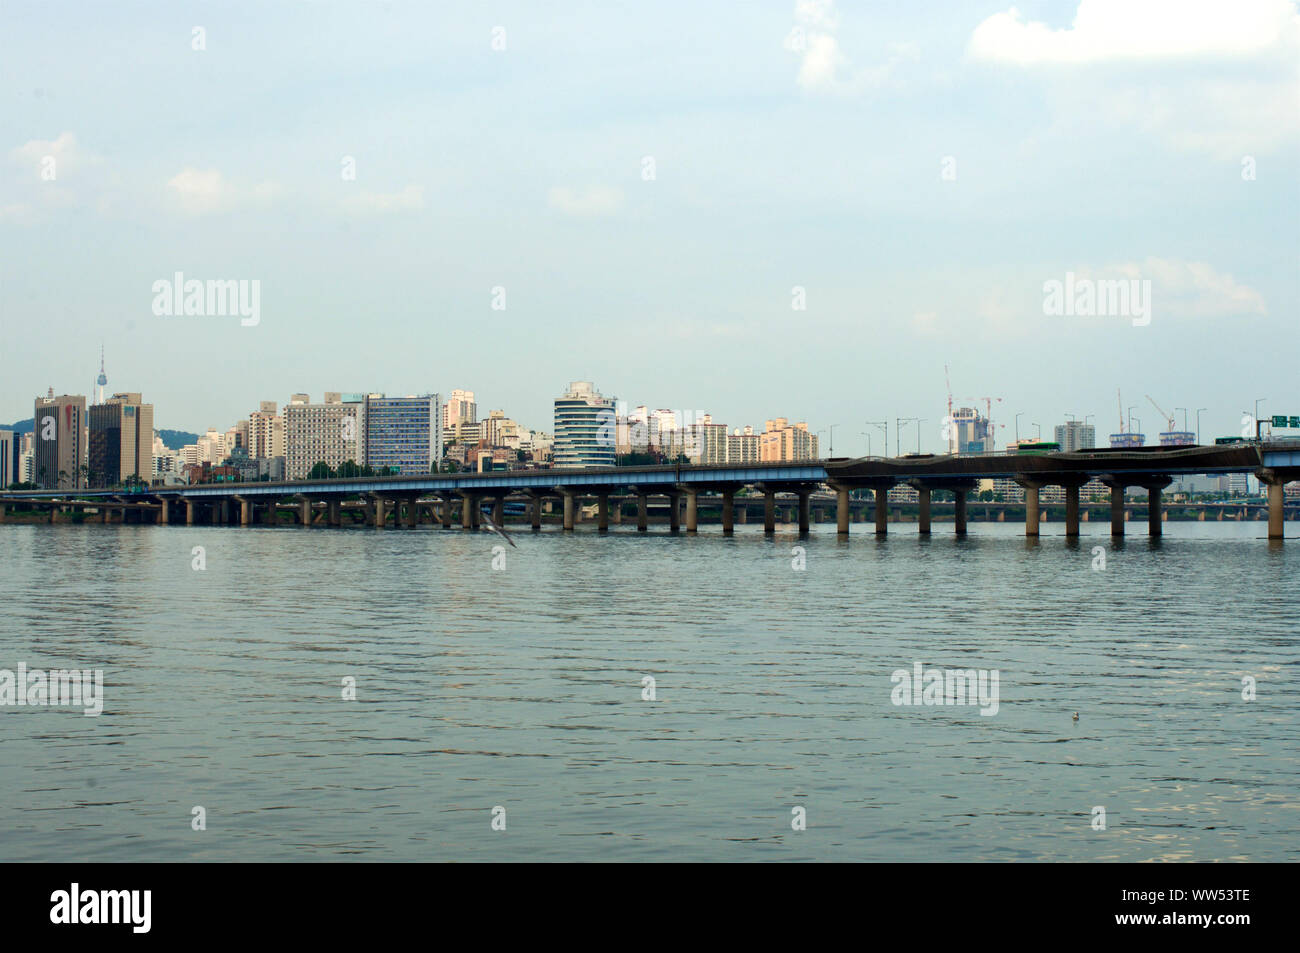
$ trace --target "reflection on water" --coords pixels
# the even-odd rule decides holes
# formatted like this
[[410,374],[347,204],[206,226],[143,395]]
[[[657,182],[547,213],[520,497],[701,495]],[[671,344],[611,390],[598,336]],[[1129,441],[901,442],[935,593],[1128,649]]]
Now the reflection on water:
[[[494,534],[433,530],[66,526],[0,526],[0,668],[103,668],[106,702],[99,719],[61,708],[0,707],[0,860],[214,860],[391,859],[1296,860],[1298,849],[1297,615],[1300,542],[1268,546],[1261,524],[1170,523],[1160,544],[1135,534],[1114,547],[1100,524],[1077,545],[1051,535],[1027,544],[1015,526],[975,523],[964,541],[940,524],[926,541],[903,525],[882,541],[859,529],[845,542],[824,524],[806,541],[744,525],[732,539],[708,527],[697,537],[631,531],[518,534],[502,571],[492,570]],[[1001,706],[993,718],[972,707],[895,707],[890,700],[892,671],[924,665],[998,670]],[[207,809],[207,831],[191,830],[192,807]],[[791,830],[792,807],[806,808],[807,830]],[[806,571],[792,570],[793,546],[806,547]],[[1257,699],[1242,700],[1244,676],[1258,679]],[[491,829],[493,807],[506,808],[506,831]],[[1091,829],[1093,807],[1105,807],[1107,830]],[[1106,547],[1106,570],[1091,570],[1096,545]],[[642,700],[644,676],[654,677],[655,701]],[[194,546],[204,546],[205,571],[193,570]],[[355,678],[356,701],[342,699],[346,677]]]

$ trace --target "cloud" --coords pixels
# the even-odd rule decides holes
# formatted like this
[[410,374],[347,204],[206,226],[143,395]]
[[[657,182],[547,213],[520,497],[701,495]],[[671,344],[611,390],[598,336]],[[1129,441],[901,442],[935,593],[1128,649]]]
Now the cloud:
[[1267,314],[1267,306],[1263,296],[1256,290],[1237,281],[1232,275],[1218,271],[1208,263],[1149,257],[1141,263],[1124,263],[1111,270],[1129,278],[1152,281],[1153,311],[1162,315],[1186,318],[1236,317]]
[[345,200],[343,204],[347,210],[361,214],[384,214],[416,210],[424,208],[424,187],[409,184],[401,192],[387,193],[379,193],[364,191]]
[[32,140],[10,151],[10,158],[16,164],[30,168],[33,177],[40,178],[47,159],[52,157],[54,174],[59,177],[101,161],[99,157],[80,146],[72,132],[65,131],[53,140]]
[[548,205],[565,214],[577,217],[596,217],[614,214],[622,208],[624,197],[623,192],[617,188],[592,185],[580,191],[566,187],[554,187],[548,191]]
[[1024,18],[1013,8],[987,18],[974,29],[966,53],[974,61],[1033,72],[1035,82],[1043,85],[1060,124],[1075,129],[1082,120],[1113,128],[1136,128],[1179,150],[1206,153],[1220,160],[1271,152],[1296,139],[1299,128],[1295,121],[1296,86],[1300,76],[1300,16],[1294,0],[1239,0],[1230,4],[1197,0],[1080,0],[1071,26],[1060,30]]
[[969,40],[968,53],[973,59],[1027,67],[1049,64],[1085,64],[1124,60],[1169,60],[1212,57],[1233,58],[1252,57],[1269,50],[1295,49],[1300,21],[1292,0],[1234,0],[1233,4],[1211,0],[1081,0],[1070,28],[1053,29],[1043,22],[1025,20],[1015,8],[992,15],[978,25]]
[[852,92],[867,88],[880,88],[890,81],[899,65],[916,57],[918,52],[915,44],[897,43],[890,45],[890,58],[882,64],[855,71],[847,55],[841,50],[838,38],[839,19],[833,0],[796,0],[794,17],[795,24],[784,43],[784,48],[800,56],[800,66],[797,78],[798,85],[806,90],[822,92]]
[[176,208],[185,214],[200,215],[228,211],[240,206],[264,204],[279,196],[282,190],[275,183],[265,182],[249,188],[240,187],[226,180],[219,170],[202,170],[188,167],[166,182],[166,193]]

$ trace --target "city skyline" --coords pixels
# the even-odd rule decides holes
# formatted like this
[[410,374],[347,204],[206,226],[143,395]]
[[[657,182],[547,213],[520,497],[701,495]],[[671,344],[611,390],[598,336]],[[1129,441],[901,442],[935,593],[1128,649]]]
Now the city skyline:
[[[785,380],[779,413],[837,428],[837,447],[857,439],[856,416],[937,416],[945,363],[958,393],[995,393],[1048,427],[1071,413],[1106,419],[1115,389],[1208,408],[1205,426],[1229,435],[1259,395],[1289,406],[1285,342],[1294,337],[1298,252],[1293,68],[1300,40],[1294,4],[1257,0],[1179,20],[1179,5],[1152,6],[1152,30],[1124,5],[1093,0],[1006,5],[862,9],[824,1],[772,5],[738,17],[724,5],[665,6],[650,12],[426,9],[407,4],[178,6],[166,16],[128,5],[108,37],[67,31],[54,8],[2,12],[9,74],[23,79],[0,121],[0,251],[9,267],[0,284],[0,314],[10,355],[0,419],[24,420],[31,396],[55,390],[88,394],[103,340],[111,379],[150,393],[164,425],[181,430],[242,416],[273,379],[315,394],[357,377],[380,393],[446,392],[452,380],[483,381],[520,420],[546,420],[554,380],[597,379],[610,394],[659,393],[669,405],[710,407],[717,419],[743,421]],[[1148,322],[1047,311],[1044,286],[1071,278],[1150,282]],[[259,282],[258,316],[157,314],[154,284],[180,273],[201,282]],[[353,65],[341,73],[309,51],[348,48]],[[62,53],[57,68],[39,52],[56,36]]]
[[[1158,443],[1158,435],[1167,429],[1167,419],[1160,418],[1149,402],[1151,397],[1134,392],[1134,404],[1111,394],[1111,409],[1084,413],[1069,411],[1055,415],[1013,410],[999,397],[1000,408],[991,411],[994,431],[989,437],[992,451],[1021,439],[1053,440],[1056,430],[1072,420],[1093,428],[1099,445],[1105,445],[1108,434],[1132,431],[1144,435],[1147,445]],[[1300,395],[1288,403],[1255,398],[1244,402],[1243,409],[1234,413],[1200,406],[1196,400],[1189,401],[1189,406],[1177,405],[1173,412],[1177,431],[1185,428],[1194,435],[1198,428],[1197,409],[1202,412],[1199,423],[1201,442],[1211,442],[1218,437],[1242,436],[1246,426],[1242,415],[1254,415],[1258,399],[1259,419],[1269,422],[1270,404],[1280,412],[1293,415],[1300,406]],[[919,431],[916,417],[888,416],[890,454],[923,451],[943,454],[949,450],[951,429],[946,432],[944,408],[940,407],[933,418],[921,418]],[[808,422],[811,433],[820,437],[820,448],[829,456],[829,427],[834,426],[841,442],[836,455],[865,456],[869,445],[873,455],[881,455],[882,433],[867,420],[856,421],[840,413],[841,420]],[[251,408],[227,421],[179,422],[169,419],[165,406],[155,423],[155,430],[172,430],[202,435],[207,429],[226,430],[233,422],[247,421],[267,399],[263,394],[243,401]],[[424,394],[489,393],[476,383],[474,391],[435,386],[424,391],[406,389],[393,391],[358,388],[349,391],[285,389],[285,396],[271,401],[283,406],[295,395],[315,393],[384,394],[390,399]],[[704,403],[664,401],[652,409],[694,408],[693,413],[706,413],[732,431],[753,425],[756,433],[765,420],[775,419],[771,411],[747,412],[732,420],[711,410],[703,411]],[[970,410],[983,417],[982,399],[952,400],[953,410]],[[85,393],[53,386],[55,395],[85,396],[88,408],[93,402],[96,387],[85,388]],[[763,403],[776,405],[776,413],[784,405],[797,403],[797,388],[787,397],[766,397]],[[541,425],[533,424],[527,429],[544,432],[553,422],[553,406]],[[31,419],[29,414],[0,421],[0,429]],[[498,407],[498,402],[478,400],[474,407]],[[554,385],[548,404],[567,385]],[[880,412],[880,405],[863,408],[865,416]],[[531,424],[522,414],[511,415],[522,424]],[[113,375],[109,375],[109,392],[116,388]],[[631,403],[616,396],[610,398],[624,405]],[[621,393],[611,388],[604,396]],[[29,409],[34,398],[24,401]],[[159,426],[158,420],[166,421],[168,426]],[[44,397],[48,389],[33,397]],[[142,389],[152,395],[153,387]],[[936,395],[936,404],[944,397]],[[800,418],[784,415],[792,421]]]

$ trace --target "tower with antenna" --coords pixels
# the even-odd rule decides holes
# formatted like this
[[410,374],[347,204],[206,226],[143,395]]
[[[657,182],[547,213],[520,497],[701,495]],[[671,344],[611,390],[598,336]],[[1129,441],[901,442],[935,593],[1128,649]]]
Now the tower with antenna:
[[96,397],[95,404],[103,405],[105,398],[105,391],[108,381],[106,375],[104,363],[104,352],[103,345],[101,345],[101,365],[99,374],[96,380]]

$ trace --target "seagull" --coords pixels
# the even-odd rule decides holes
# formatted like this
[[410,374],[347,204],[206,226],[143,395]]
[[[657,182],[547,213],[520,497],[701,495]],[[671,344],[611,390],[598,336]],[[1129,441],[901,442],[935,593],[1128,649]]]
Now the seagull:
[[512,538],[505,532],[503,528],[496,524],[490,515],[485,510],[481,514],[482,518],[490,529],[506,540],[512,547],[517,548]]
[[1079,715],[1077,711],[1073,713],[1073,717],[1072,720],[1076,722],[1079,720]]

